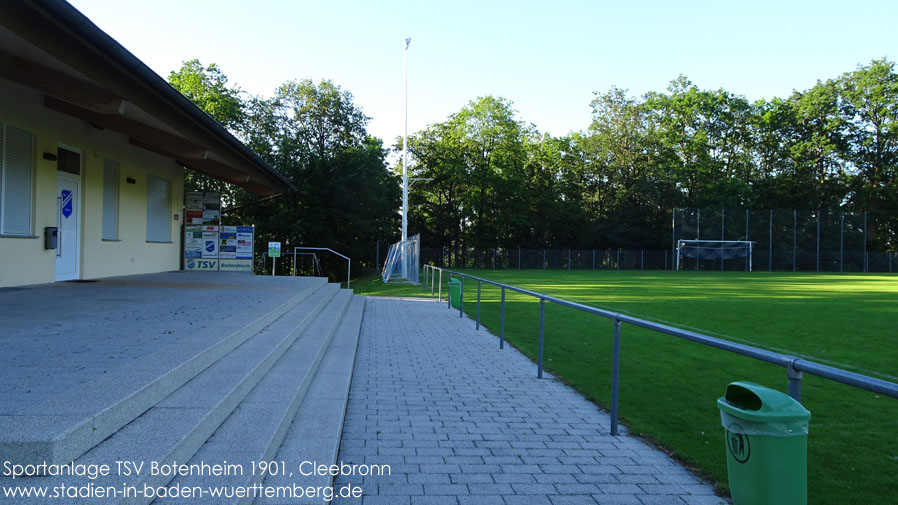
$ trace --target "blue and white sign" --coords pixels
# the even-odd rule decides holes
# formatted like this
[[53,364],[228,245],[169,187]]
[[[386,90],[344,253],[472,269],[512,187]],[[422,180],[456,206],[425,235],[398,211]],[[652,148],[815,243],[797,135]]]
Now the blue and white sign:
[[62,190],[61,194],[62,202],[62,208],[61,210],[62,214],[65,218],[69,218],[72,214],[73,210],[73,196],[71,190]]
[[218,270],[219,262],[218,260],[190,259],[185,259],[185,270],[206,270],[213,271]]

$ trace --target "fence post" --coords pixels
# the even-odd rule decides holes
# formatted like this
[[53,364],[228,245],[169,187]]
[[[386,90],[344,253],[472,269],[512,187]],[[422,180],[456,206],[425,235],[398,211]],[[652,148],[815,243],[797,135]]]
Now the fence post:
[[481,282],[482,281],[478,280],[477,287],[477,294],[476,317],[476,330],[479,330],[480,326],[480,314],[481,292]]
[[441,300],[442,277],[442,269],[440,269],[439,277],[438,296],[438,302],[442,301]]
[[543,252],[543,268],[545,271],[546,267],[546,251],[544,247]]
[[620,248],[618,248],[617,251],[617,270],[619,271],[621,270],[620,259]]
[[[463,317],[463,301],[464,279],[464,275],[460,275],[460,283],[459,306],[459,318]],[[451,292],[450,295],[451,297]]]
[[640,250],[641,254],[640,265],[640,270],[644,270],[644,249],[642,249]]
[[500,317],[500,337],[499,348],[502,349],[504,348],[504,338],[505,316],[505,288],[503,285],[501,288]]
[[612,362],[612,380],[611,403],[611,436],[618,436],[618,414],[619,392],[619,377],[620,355],[620,328],[621,322],[616,314],[613,320],[613,339]]
[[[745,234],[745,240],[751,240],[749,227],[750,217],[749,210],[747,207],[745,210],[746,223]],[[746,257],[746,270],[751,271],[750,259]],[[753,262],[753,251],[749,256]]]
[[595,257],[596,259],[595,249],[593,249],[592,252],[592,270],[595,270]]
[[448,279],[449,289],[447,292],[447,308],[451,309],[451,287],[452,273],[448,274]]
[[378,269],[380,268],[379,253],[380,249],[379,245],[381,240],[377,240],[376,245],[376,259],[375,268]]
[[786,367],[788,382],[788,395],[797,401],[801,402],[802,376],[802,372],[795,369],[794,366],[794,362],[798,360],[794,358],[787,363]]
[[[721,208],[721,241],[725,240],[725,236],[724,232],[725,228],[725,208]],[[724,272],[723,248],[721,246],[721,253],[720,270]]]
[[773,215],[774,217],[773,209],[770,209],[769,214],[770,215],[769,220],[769,272],[772,272],[772,249],[773,227]]
[[793,272],[797,271],[797,262],[796,264],[797,258],[797,210],[793,209]]
[[521,251],[519,246],[518,248],[518,270],[522,269],[521,268]]
[[817,236],[816,259],[816,270],[819,274],[820,270],[820,239],[821,217],[821,211],[822,210],[818,209],[817,218]]
[[544,330],[545,308],[545,299],[540,297],[540,312],[539,325],[538,348],[538,378],[543,378],[543,364],[544,342]]
[[844,271],[844,212],[841,212],[840,229],[840,273]]

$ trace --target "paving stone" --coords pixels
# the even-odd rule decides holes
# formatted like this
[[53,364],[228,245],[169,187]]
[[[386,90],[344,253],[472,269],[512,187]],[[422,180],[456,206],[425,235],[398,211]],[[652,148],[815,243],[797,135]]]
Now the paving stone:
[[[498,339],[485,330],[476,330],[471,320],[447,309],[445,302],[367,298],[339,459],[379,463],[391,453],[406,464],[402,471],[393,466],[393,475],[381,477],[374,486],[366,486],[364,503],[491,505],[646,505],[650,503],[706,505],[714,503],[713,489],[658,451],[632,436],[621,425],[619,437],[609,436],[609,415],[548,374],[537,380],[533,363],[513,348],[498,349]],[[403,442],[399,445],[359,443],[366,440]]]

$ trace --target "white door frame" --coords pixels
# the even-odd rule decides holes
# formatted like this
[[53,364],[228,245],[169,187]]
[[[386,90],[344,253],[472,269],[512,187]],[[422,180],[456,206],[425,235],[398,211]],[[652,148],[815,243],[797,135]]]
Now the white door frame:
[[[54,277],[55,281],[76,280],[81,278],[81,257],[82,233],[82,215],[84,190],[82,177],[84,164],[82,150],[59,144],[59,147],[79,155],[79,175],[57,170],[57,183],[55,187],[56,195],[59,199],[59,181],[65,181],[74,182],[78,184],[77,199],[73,203],[74,218],[71,222],[75,227],[74,231],[75,237],[74,244],[67,242],[63,245],[62,222],[62,207],[57,207],[57,253],[61,252],[60,247],[67,253],[74,252],[74,273],[66,273],[61,277],[57,272]],[[61,205],[60,199],[56,205]],[[56,262],[53,267],[56,268]]]

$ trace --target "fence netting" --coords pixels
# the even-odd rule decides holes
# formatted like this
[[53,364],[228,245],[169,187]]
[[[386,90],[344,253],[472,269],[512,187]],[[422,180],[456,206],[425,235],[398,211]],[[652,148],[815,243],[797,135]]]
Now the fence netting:
[[753,241],[751,258],[711,257],[681,257],[680,270],[836,272],[895,272],[898,268],[898,255],[894,252],[870,251],[864,235],[873,219],[865,213],[852,213],[835,210],[735,209],[674,209],[673,214],[669,249],[613,249],[502,248],[482,249],[455,247],[430,247],[421,249],[421,262],[451,268],[621,270],[672,270],[676,268],[677,242],[681,240]]

